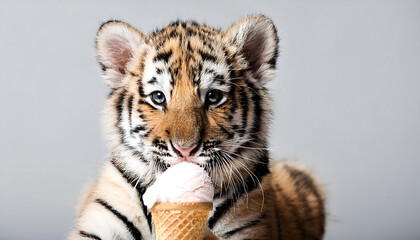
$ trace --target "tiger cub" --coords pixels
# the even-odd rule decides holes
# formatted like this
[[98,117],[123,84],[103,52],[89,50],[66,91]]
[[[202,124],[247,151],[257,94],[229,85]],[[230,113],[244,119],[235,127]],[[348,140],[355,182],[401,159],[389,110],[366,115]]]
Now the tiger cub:
[[105,81],[112,90],[106,102],[104,121],[110,150],[109,159],[105,164],[97,181],[85,195],[80,208],[76,230],[71,234],[70,239],[154,239],[154,228],[151,215],[143,202],[142,196],[147,188],[156,181],[156,176],[171,166],[182,161],[190,161],[203,167],[210,175],[215,185],[214,208],[208,219],[205,239],[322,239],[325,226],[324,197],[316,181],[305,169],[288,164],[278,164],[269,159],[267,137],[271,113],[271,104],[266,84],[274,75],[278,53],[278,39],[276,30],[271,20],[261,15],[251,15],[240,20],[225,30],[218,30],[190,21],[186,22],[178,21],[146,35],[130,25],[119,21],[110,21],[103,24],[97,33],[96,48]]

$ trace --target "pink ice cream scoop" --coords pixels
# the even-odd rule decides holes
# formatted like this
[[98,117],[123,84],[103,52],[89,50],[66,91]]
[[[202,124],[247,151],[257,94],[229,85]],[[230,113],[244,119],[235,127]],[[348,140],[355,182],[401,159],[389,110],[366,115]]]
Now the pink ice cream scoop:
[[201,167],[195,164],[187,162],[182,162],[167,169],[163,174],[159,176],[154,184],[146,190],[143,196],[144,203],[149,209],[153,207],[155,203],[162,202],[213,202],[214,188],[211,179],[205,170]]

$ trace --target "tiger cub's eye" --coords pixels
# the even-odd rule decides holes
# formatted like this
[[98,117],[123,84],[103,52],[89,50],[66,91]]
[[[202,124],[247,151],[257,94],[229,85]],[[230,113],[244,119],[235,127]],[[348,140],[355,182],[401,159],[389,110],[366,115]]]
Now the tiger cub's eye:
[[219,90],[212,90],[207,93],[206,100],[208,103],[209,104],[216,104],[221,101],[223,97],[223,93]]
[[156,91],[151,94],[151,98],[153,102],[154,103],[158,105],[160,105],[164,104],[166,100],[165,97],[164,93],[160,91]]

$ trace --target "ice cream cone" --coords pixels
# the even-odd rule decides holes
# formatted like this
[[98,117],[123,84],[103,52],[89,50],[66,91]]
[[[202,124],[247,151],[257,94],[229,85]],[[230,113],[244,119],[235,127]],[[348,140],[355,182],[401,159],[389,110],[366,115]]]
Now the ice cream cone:
[[213,207],[211,202],[181,202],[175,203],[165,202],[163,203],[157,203],[149,210],[151,211],[155,227],[156,235],[156,240],[191,240],[202,239],[206,225],[208,216]]

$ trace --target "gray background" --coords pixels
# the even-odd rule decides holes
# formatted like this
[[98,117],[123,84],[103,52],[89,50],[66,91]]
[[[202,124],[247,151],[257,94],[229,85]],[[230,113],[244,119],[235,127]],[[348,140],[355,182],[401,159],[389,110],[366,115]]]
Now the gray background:
[[101,22],[112,18],[125,20],[147,33],[178,18],[199,20],[212,26],[226,28],[237,19],[251,13],[263,13],[273,19],[281,39],[278,75],[271,84],[275,112],[272,130],[271,150],[275,159],[296,159],[312,168],[324,183],[328,198],[328,223],[326,239],[420,239],[420,182],[417,178],[420,166],[420,1],[414,1],[207,1],[143,1],[49,1],[6,1],[1,0],[0,8],[0,239],[64,239],[73,226],[76,206],[84,185],[97,174],[106,157],[106,149],[101,132],[100,119],[104,99],[109,91],[100,76],[100,70],[95,59],[94,42],[95,34]]

